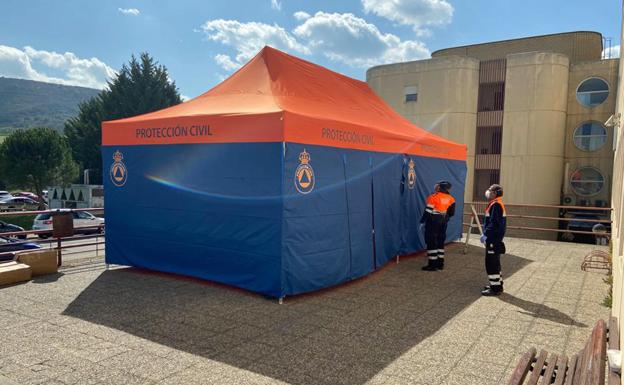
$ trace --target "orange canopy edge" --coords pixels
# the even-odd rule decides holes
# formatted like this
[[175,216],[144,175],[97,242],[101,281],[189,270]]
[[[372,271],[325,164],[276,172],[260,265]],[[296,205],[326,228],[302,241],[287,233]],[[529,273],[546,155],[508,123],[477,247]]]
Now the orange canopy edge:
[[391,153],[400,153],[456,160],[466,160],[466,146],[435,135],[413,124],[388,106],[366,83],[340,74],[267,46],[230,77],[204,94],[181,104],[157,111],[124,119],[102,122],[102,145],[107,146],[201,143],[275,142],[288,142]]

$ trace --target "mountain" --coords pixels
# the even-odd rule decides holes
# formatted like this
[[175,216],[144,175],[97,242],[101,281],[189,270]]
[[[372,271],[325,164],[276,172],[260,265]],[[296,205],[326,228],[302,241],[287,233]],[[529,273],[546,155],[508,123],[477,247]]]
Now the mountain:
[[66,120],[77,114],[79,103],[97,95],[101,90],[81,87],[61,85],[35,81],[0,77],[0,133],[9,131],[15,128],[26,128],[38,126],[50,127],[62,131]]

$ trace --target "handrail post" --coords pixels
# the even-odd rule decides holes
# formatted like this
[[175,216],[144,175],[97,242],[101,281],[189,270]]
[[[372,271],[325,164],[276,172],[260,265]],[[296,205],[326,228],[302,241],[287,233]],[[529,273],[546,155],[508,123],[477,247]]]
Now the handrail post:
[[61,246],[62,240],[61,242],[61,237],[57,237],[57,247],[58,265],[56,266],[60,267],[62,264],[62,250]]

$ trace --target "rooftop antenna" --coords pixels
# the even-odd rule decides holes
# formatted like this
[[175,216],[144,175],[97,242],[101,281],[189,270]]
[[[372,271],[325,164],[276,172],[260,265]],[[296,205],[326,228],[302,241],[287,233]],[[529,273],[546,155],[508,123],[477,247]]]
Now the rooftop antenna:
[[604,48],[602,54],[602,59],[611,59],[612,57],[612,38],[610,37],[603,37],[603,46]]

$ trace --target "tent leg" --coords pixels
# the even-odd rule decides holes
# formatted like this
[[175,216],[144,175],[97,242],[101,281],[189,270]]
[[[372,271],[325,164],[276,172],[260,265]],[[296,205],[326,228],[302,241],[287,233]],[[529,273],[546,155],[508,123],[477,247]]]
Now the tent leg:
[[278,300],[278,302],[281,306],[283,303],[284,297],[280,297]]
[[400,257],[398,254],[396,257],[396,264],[400,263],[399,262]]
[[472,233],[474,222],[474,215],[471,215],[471,218],[470,225],[467,231],[466,238],[463,250],[463,255],[467,254],[467,251],[471,233]]
[[106,263],[105,267],[106,265],[105,270],[109,270],[110,268],[110,264]]

